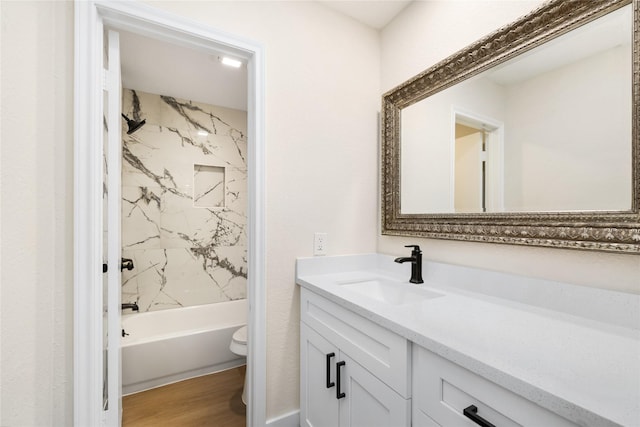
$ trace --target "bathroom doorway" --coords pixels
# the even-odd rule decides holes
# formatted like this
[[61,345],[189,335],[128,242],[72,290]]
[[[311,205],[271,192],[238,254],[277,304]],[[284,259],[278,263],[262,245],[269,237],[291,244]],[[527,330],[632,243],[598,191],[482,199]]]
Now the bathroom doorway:
[[[247,301],[249,331],[247,425],[263,425],[265,416],[264,397],[264,295],[262,283],[264,279],[263,205],[262,60],[261,47],[216,32],[210,28],[164,13],[146,5],[99,2],[76,2],[76,145],[76,209],[75,286],[76,290],[74,384],[74,417],[76,425],[121,425],[121,379],[117,375],[121,369],[118,344],[114,344],[116,330],[120,337],[120,286],[114,278],[119,275],[120,260],[112,255],[120,251],[119,238],[111,238],[111,228],[105,231],[103,220],[113,221],[113,208],[108,209],[111,214],[104,214],[97,208],[104,192],[103,176],[95,171],[109,171],[110,183],[121,174],[109,164],[105,165],[101,146],[96,147],[86,143],[102,133],[105,120],[111,129],[109,136],[121,125],[114,120],[116,109],[97,82],[105,81],[107,92],[115,92],[109,71],[102,78],[102,40],[112,37],[103,29],[109,28],[114,33],[129,32],[187,49],[205,52],[216,59],[222,54],[228,54],[245,63],[249,74],[246,79],[248,104],[245,115],[246,128],[244,135],[249,142],[245,149],[246,171],[246,240],[244,276]],[[236,171],[230,166],[199,161],[189,165],[193,187],[199,186],[197,175],[218,179],[216,187],[224,189],[213,198],[203,195],[204,206],[198,206],[206,210],[224,209],[227,203],[229,183],[239,179]],[[196,103],[189,100],[159,93],[159,98],[183,113]],[[139,185],[141,200],[148,205],[159,202],[158,194],[143,190]],[[161,179],[146,166],[138,171],[153,181],[171,180],[171,173],[163,174]],[[233,254],[223,258],[241,280],[243,273],[242,261],[232,262]],[[207,249],[201,246],[188,248],[189,252],[207,262]],[[183,144],[188,143],[175,127],[165,125],[165,133],[177,135]],[[97,260],[102,260],[103,242],[110,254],[108,262],[98,266]],[[100,292],[102,280],[103,271],[109,274],[107,293]],[[109,330],[106,351],[102,339],[105,325]],[[237,294],[239,286],[228,284],[226,291]],[[183,239],[184,234],[175,230],[173,238]],[[124,149],[122,159],[134,161]],[[235,128],[238,146],[242,132]],[[212,151],[202,144],[201,151]],[[170,234],[158,237],[170,240]],[[116,152],[111,145],[107,152]],[[183,118],[188,121],[190,116],[186,113]],[[168,302],[155,300],[161,305]],[[235,254],[236,260],[244,256]],[[194,132],[201,130],[194,125]],[[125,117],[127,121],[137,118]]]
[[[122,129],[121,168],[106,166],[121,177],[121,258],[129,264],[121,272],[122,329],[121,369],[123,397],[244,365],[245,358],[231,351],[232,334],[247,324],[247,164],[247,70],[243,61],[224,52],[203,51],[119,30],[119,44],[122,90],[121,117],[128,122]],[[180,406],[180,396],[176,396],[175,408]],[[211,399],[225,395],[212,393]]]

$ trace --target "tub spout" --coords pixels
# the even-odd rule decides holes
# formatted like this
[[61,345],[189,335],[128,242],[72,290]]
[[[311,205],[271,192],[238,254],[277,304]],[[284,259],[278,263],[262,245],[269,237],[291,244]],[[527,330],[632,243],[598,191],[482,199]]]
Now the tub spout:
[[121,304],[121,308],[122,310],[127,309],[131,309],[134,311],[139,311],[139,307],[136,302],[132,303],[125,303]]

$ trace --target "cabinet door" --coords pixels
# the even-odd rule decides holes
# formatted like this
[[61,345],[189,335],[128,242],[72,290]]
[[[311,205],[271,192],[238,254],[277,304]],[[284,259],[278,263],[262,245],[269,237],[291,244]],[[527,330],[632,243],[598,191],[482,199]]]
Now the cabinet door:
[[301,322],[300,328],[301,340],[301,346],[300,350],[301,358],[300,374],[301,378],[300,391],[301,419],[301,426],[312,427],[335,427],[339,426],[338,414],[339,402],[336,396],[336,365],[339,355],[338,349],[308,326]]
[[340,356],[340,361],[344,363],[336,374],[336,386],[345,396],[340,399],[340,427],[410,427],[410,399],[405,399],[345,354],[343,352]]

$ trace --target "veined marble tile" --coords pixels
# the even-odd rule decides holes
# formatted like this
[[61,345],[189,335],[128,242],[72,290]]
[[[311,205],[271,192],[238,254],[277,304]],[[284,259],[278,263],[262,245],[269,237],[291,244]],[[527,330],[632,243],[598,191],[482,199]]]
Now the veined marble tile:
[[[246,167],[246,143],[247,115],[244,111],[209,105],[201,103],[125,89],[123,95],[123,110],[129,115],[138,119],[146,118],[147,124],[141,130],[150,125],[159,125],[165,130],[174,134],[176,140],[184,147],[191,146],[206,155],[212,155],[221,159],[236,167]],[[138,135],[139,131],[132,136]]]
[[122,235],[121,237],[123,249],[141,249],[146,248],[151,249],[160,248],[161,230],[161,199],[159,194],[162,189],[157,188],[122,186],[122,212],[121,221]]
[[[211,277],[209,272],[201,261],[187,248],[179,249],[168,249],[167,253],[169,261],[164,272],[166,280],[165,292],[186,306],[200,304],[210,302],[223,301],[227,299],[223,296],[220,288]],[[192,297],[192,294],[200,295],[201,299],[195,301]]]
[[132,259],[136,268],[131,271],[123,270],[122,302],[138,302],[141,311],[149,311],[161,309],[221,302],[237,299],[246,298],[246,267],[237,263],[246,265],[246,248],[234,247],[232,248],[220,248],[221,255],[217,253],[217,247],[204,250],[200,248],[153,249],[123,251],[123,257]]
[[190,247],[202,245],[220,245],[224,246],[237,245],[246,246],[246,217],[244,213],[229,209],[218,209],[193,207],[190,201],[184,200],[172,194],[164,193],[163,198],[165,208],[161,214],[161,227],[160,234],[163,247]]
[[[123,272],[122,302],[138,302],[141,311],[157,310],[246,298],[247,263],[246,259],[247,225],[246,112],[129,90],[123,92],[123,112],[135,120],[146,119],[146,125],[132,135],[123,131],[122,194],[122,234],[123,256],[134,260],[135,270]],[[198,169],[197,165],[219,171],[224,167],[224,183],[211,205],[220,205],[220,199],[224,199],[223,206],[201,207],[193,200],[203,194],[203,190],[194,186],[194,172]]]
[[124,134],[123,153],[123,185],[130,185],[159,186],[164,190],[176,193],[178,189],[192,186],[192,177],[193,159],[201,156],[194,147],[182,147],[178,137],[160,126],[146,125],[132,135]]
[[247,178],[247,170],[245,169],[227,168],[226,175],[227,173],[226,192],[226,206],[228,210],[232,210],[245,215],[247,211],[247,206],[248,196],[247,191],[248,187]]
[[[209,209],[202,209],[200,210],[190,211],[189,221],[194,227],[192,237],[192,242],[204,243],[219,246],[231,246],[235,245],[246,246],[246,217],[233,211],[221,211]],[[203,221],[197,221],[198,218],[207,219]]]
[[180,188],[190,188],[193,184],[193,168],[195,164],[232,168],[246,171],[246,166],[243,161],[229,161],[234,151],[213,148],[211,153],[207,154],[203,153],[200,148],[184,143],[177,134],[165,128],[151,125],[145,126],[132,135],[124,134],[123,153],[123,185],[156,185],[165,188],[169,191]]
[[231,277],[224,288],[225,294],[232,300],[243,299],[247,298],[247,277]]
[[199,126],[213,130],[214,125],[218,129],[220,124],[233,128],[244,130],[247,126],[247,120],[245,111],[216,106],[189,100],[128,89],[123,89],[123,110],[125,114],[138,120],[144,118],[151,123],[161,123],[166,126],[175,127],[185,127],[185,125],[195,128]]
[[226,296],[233,300],[246,298],[247,265],[246,252],[246,246],[221,246],[216,248],[216,252],[218,257],[218,266],[220,273],[217,282],[221,285]]
[[[134,269],[130,271],[123,269],[122,276],[122,302],[137,302],[141,311],[148,311],[153,306],[154,302],[162,293],[163,288],[165,284],[163,272],[167,263],[166,251],[162,249],[148,249],[144,250],[123,250],[122,257],[133,259]],[[177,301],[173,301],[174,308],[182,305]]]

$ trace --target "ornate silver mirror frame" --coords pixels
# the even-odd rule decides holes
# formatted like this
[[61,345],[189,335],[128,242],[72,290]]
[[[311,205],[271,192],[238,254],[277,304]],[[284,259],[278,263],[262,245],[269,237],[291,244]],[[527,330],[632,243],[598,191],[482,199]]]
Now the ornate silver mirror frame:
[[[512,24],[502,28],[444,60],[383,95],[382,134],[381,150],[382,158],[382,234],[551,247],[606,251],[640,254],[640,85],[639,0],[566,1],[555,0],[545,4]],[[633,69],[632,168],[632,184],[631,211],[592,212],[440,214],[402,214],[400,206],[400,117],[401,109],[458,83],[468,78],[610,12],[633,2]]]

